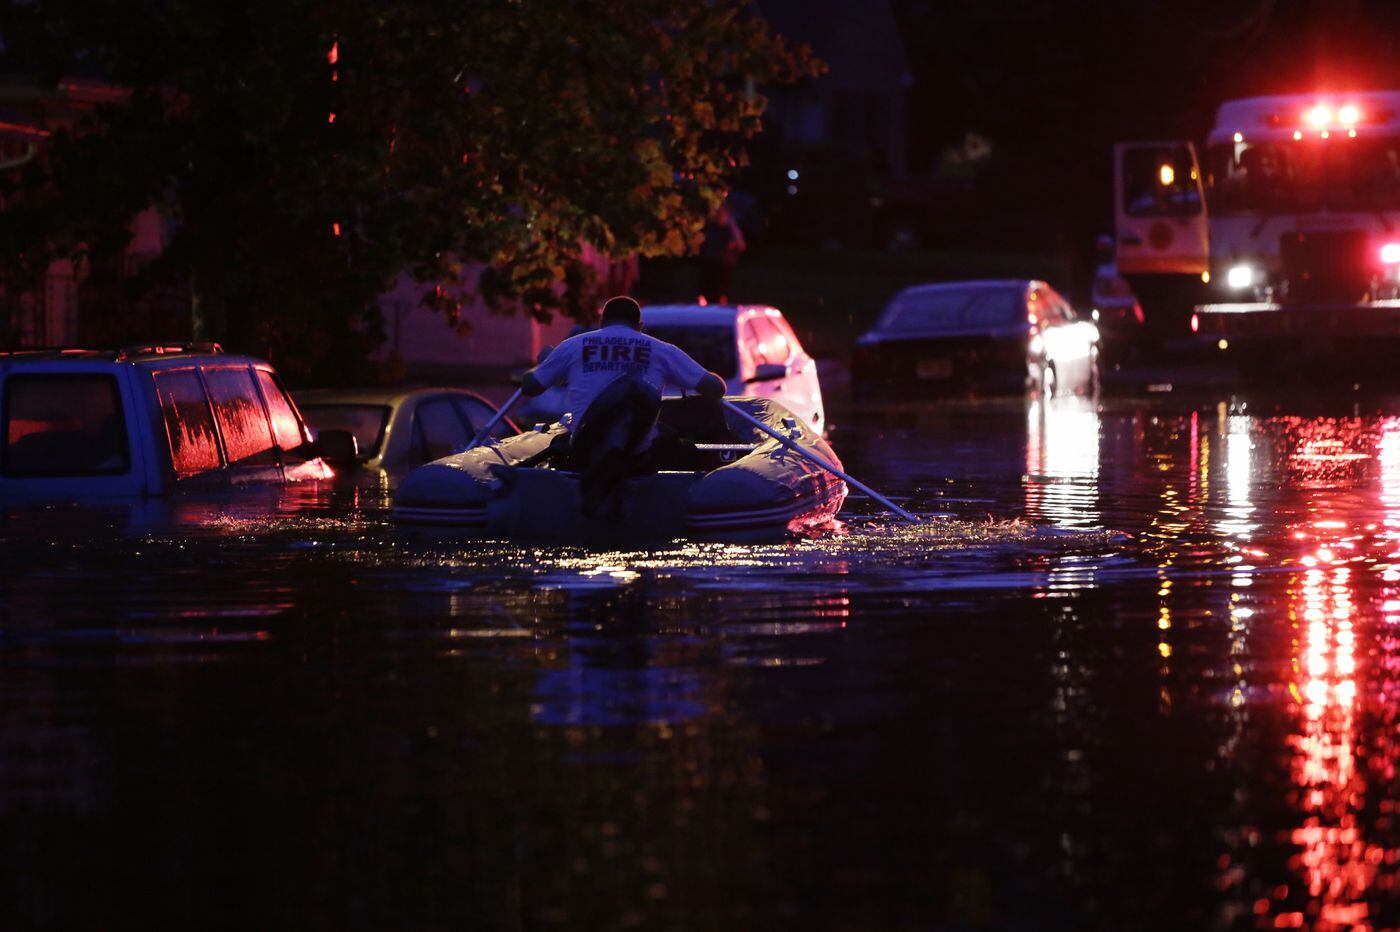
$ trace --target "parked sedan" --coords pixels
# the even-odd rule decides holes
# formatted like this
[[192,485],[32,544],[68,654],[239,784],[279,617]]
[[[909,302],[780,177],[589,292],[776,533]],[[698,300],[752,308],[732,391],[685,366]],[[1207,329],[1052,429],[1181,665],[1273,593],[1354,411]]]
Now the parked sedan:
[[[355,436],[359,449],[356,464],[366,471],[395,480],[416,466],[462,451],[476,434],[496,413],[496,408],[478,394],[459,388],[423,388],[410,390],[376,389],[342,391],[334,390],[310,390],[297,393],[298,406],[313,431],[347,431]],[[491,433],[496,439],[520,432],[509,418],[503,419]]]
[[997,280],[925,284],[900,291],[887,305],[874,328],[858,338],[854,362],[854,376],[861,387],[888,386],[986,390],[1023,391],[1028,386],[1048,397],[1063,393],[1094,393],[1098,384],[1098,331],[1092,322],[1080,319],[1067,301],[1043,281]]

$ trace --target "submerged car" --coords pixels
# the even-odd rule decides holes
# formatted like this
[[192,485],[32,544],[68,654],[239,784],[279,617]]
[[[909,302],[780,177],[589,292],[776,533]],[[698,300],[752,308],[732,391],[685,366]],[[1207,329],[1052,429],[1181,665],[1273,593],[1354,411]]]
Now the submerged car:
[[1045,282],[1034,280],[981,280],[918,285],[899,292],[884,309],[876,325],[858,339],[854,359],[854,376],[858,386],[1021,392],[1028,386],[1047,397],[1063,393],[1093,393],[1098,387],[1099,333],[1091,321],[1080,319],[1068,302]]
[[[349,431],[357,441],[358,453],[353,462],[333,466],[353,466],[394,479],[419,465],[462,451],[496,413],[496,407],[475,392],[453,388],[421,388],[417,389],[313,390],[297,392],[298,405],[314,432]],[[508,417],[496,425],[489,436],[500,439],[520,432]]]
[[353,454],[353,438],[333,430],[316,441],[270,365],[258,359],[224,353],[217,344],[174,344],[111,350],[65,349],[0,352],[0,501],[87,501],[157,496],[188,488],[203,488],[331,478],[327,460]]
[[707,369],[720,375],[726,381],[726,394],[771,399],[793,412],[820,433],[826,429],[825,412],[816,362],[807,354],[784,315],[777,308],[761,305],[654,305],[643,308],[644,332],[679,347]]

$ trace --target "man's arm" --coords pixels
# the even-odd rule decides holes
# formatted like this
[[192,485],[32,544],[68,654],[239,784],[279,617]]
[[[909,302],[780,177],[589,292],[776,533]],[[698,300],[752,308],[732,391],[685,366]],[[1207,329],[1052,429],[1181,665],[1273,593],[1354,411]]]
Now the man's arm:
[[711,371],[707,371],[692,388],[696,393],[707,400],[716,401],[724,396],[726,388],[726,383],[719,375]]
[[714,372],[708,371],[680,348],[668,343],[663,343],[665,350],[665,373],[669,384],[683,390],[690,390],[711,401],[717,400],[725,394],[726,384],[723,378]]
[[524,374],[521,381],[521,392],[528,397],[536,397],[549,388],[563,380],[567,373],[569,349],[567,341],[562,344],[551,351],[542,351],[536,366]]

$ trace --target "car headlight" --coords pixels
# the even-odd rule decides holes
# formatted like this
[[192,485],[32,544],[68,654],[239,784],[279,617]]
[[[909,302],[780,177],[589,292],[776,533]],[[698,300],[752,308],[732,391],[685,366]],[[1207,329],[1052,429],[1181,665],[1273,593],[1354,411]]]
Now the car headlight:
[[1248,288],[1254,284],[1256,273],[1252,266],[1245,264],[1240,264],[1230,268],[1227,273],[1227,284],[1232,288],[1239,289]]

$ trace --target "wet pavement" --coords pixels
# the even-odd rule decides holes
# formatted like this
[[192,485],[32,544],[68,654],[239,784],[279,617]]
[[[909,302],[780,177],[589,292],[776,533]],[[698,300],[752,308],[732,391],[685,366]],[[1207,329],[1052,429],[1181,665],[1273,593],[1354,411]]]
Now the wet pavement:
[[950,402],[840,412],[831,439],[853,473],[934,520],[908,529],[852,499],[846,537],[772,546],[685,545],[631,553],[521,547],[406,534],[388,523],[385,496],[375,491],[296,489],[106,513],[68,508],[11,511],[0,520],[0,924],[7,928],[219,928],[1382,929],[1400,926],[1395,812],[1400,673],[1400,422],[1400,404],[1164,397],[1145,400]]

